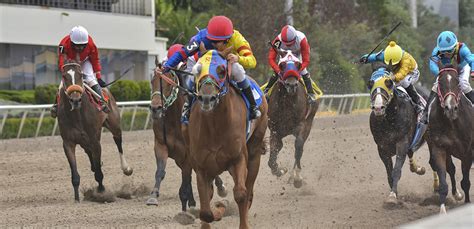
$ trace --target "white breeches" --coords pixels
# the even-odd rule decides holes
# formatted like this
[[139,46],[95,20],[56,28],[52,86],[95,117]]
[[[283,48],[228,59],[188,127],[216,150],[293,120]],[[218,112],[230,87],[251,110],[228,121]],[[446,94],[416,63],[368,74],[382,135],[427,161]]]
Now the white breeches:
[[[469,82],[470,73],[471,69],[469,65],[467,63],[467,65],[463,67],[459,73],[459,87],[460,87],[462,92],[465,94],[473,90]],[[437,77],[432,88],[432,91],[437,92],[438,80],[438,78]]]

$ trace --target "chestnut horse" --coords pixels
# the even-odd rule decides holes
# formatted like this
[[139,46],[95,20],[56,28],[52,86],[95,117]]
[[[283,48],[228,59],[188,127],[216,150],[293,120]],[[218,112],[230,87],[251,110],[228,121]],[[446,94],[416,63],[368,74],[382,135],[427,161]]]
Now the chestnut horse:
[[277,83],[272,89],[269,101],[269,113],[270,145],[270,155],[268,164],[273,174],[279,177],[286,173],[288,169],[279,167],[277,162],[278,152],[282,149],[283,145],[282,139],[289,135],[295,136],[295,161],[292,174],[289,181],[293,181],[294,186],[298,188],[302,186],[302,178],[300,174],[301,170],[301,160],[303,152],[304,144],[310,133],[313,121],[319,105],[319,100],[312,104],[308,103],[304,85],[301,81],[301,76],[298,70],[301,64],[298,58],[293,55],[291,51],[278,50],[281,57],[279,65],[282,73]]
[[102,164],[101,159],[101,147],[100,143],[102,127],[106,127],[112,134],[118,149],[123,173],[128,176],[132,174],[133,170],[128,164],[123,153],[122,144],[122,132],[120,126],[120,114],[114,98],[108,90],[104,89],[109,98],[108,106],[111,111],[107,114],[100,111],[97,105],[92,102],[92,99],[85,90],[86,86],[83,82],[83,77],[80,64],[74,63],[68,63],[62,66],[63,70],[62,81],[60,89],[60,101],[58,105],[58,113],[57,117],[61,136],[63,140],[63,147],[70,166],[74,191],[75,202],[79,202],[79,191],[80,177],[77,169],[75,153],[75,148],[78,143],[82,147],[88,156],[91,164],[91,169],[94,173],[95,179],[98,183],[98,191],[102,193],[105,189],[103,182],[103,173],[101,169]]
[[[163,75],[160,70],[161,65],[156,58],[155,61],[156,67],[151,81],[152,91],[150,109],[152,113],[154,137],[155,141],[154,150],[157,165],[157,169],[155,175],[155,185],[146,204],[149,205],[158,205],[158,200],[161,183],[165,176],[166,163],[168,156],[172,158],[181,170],[182,182],[179,191],[179,196],[182,206],[182,211],[186,211],[186,206],[191,207],[195,207],[196,203],[194,199],[191,182],[192,178],[192,169],[188,159],[188,149],[185,144],[181,128],[180,117],[185,98],[185,94],[179,91],[182,80],[173,71]],[[226,191],[222,181],[218,176],[215,181],[220,196],[226,196]]]
[[[438,97],[433,102],[429,108],[429,121],[427,133],[427,142],[430,148],[431,156],[435,162],[440,180],[440,213],[446,213],[445,203],[448,191],[448,186],[446,180],[446,171],[454,173],[454,166],[449,166],[451,155],[461,160],[461,167],[463,178],[461,182],[461,186],[464,192],[465,203],[469,203],[470,179],[469,181],[470,170],[474,156],[474,109],[459,87],[459,78],[456,66],[442,66],[440,63],[440,71],[437,79]],[[452,193],[457,200],[462,200],[462,195],[457,192],[455,181],[451,175],[452,189]]]
[[249,135],[247,136],[247,128],[248,112],[244,101],[238,89],[232,86],[229,78],[231,66],[227,66],[226,56],[230,53],[231,47],[220,53],[214,49],[206,52],[201,45],[202,56],[192,70],[197,73],[198,79],[196,80],[198,97],[197,101],[192,108],[188,126],[184,128],[186,140],[189,144],[191,165],[196,173],[200,200],[200,217],[203,227],[209,226],[210,222],[220,220],[226,208],[219,205],[216,210],[211,211],[210,202],[213,196],[212,180],[218,175],[228,170],[234,181],[234,199],[238,205],[240,218],[240,228],[249,228],[248,217],[248,211],[252,204],[254,184],[258,173],[261,154],[265,152],[264,137],[267,126],[267,105],[264,97],[260,106],[261,117],[251,122]]

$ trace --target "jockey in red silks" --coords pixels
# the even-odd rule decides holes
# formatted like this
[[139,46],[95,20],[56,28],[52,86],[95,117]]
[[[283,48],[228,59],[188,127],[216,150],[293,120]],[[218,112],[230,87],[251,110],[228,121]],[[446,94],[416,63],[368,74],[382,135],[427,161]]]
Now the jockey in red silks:
[[[99,59],[97,47],[85,28],[81,26],[75,26],[68,35],[63,38],[60,43],[58,52],[59,58],[59,69],[62,74],[62,67],[67,60],[73,60],[77,62],[81,65],[83,76],[83,81],[86,83],[100,96],[102,111],[108,113],[109,111],[102,93],[102,87],[106,87],[106,83],[101,78],[101,72],[100,74],[101,67]],[[52,108],[51,113],[53,117],[56,117],[57,107],[57,100]]]
[[272,87],[279,77],[281,73],[281,71],[276,61],[278,54],[276,50],[280,49],[285,50],[289,50],[299,58],[302,63],[299,70],[301,74],[305,84],[308,94],[309,98],[309,102],[311,103],[316,101],[316,96],[312,86],[310,75],[306,67],[310,64],[310,47],[305,34],[297,30],[291,25],[285,25],[282,29],[280,34],[273,40],[272,45],[273,47],[270,48],[268,56],[268,61],[274,72],[269,81],[264,91],[265,95],[271,87]]

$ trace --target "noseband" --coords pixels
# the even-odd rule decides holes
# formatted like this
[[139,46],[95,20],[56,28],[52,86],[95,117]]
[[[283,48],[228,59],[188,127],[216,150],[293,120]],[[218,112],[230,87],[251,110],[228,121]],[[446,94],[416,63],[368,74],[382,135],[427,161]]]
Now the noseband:
[[[440,102],[441,107],[444,108],[445,108],[446,105],[445,104],[446,97],[450,95],[454,96],[455,100],[455,104],[456,106],[459,104],[460,100],[460,93],[458,92],[456,93],[451,90],[451,88],[448,88],[448,90],[444,95],[441,91],[440,86],[440,81],[442,78],[442,73],[448,71],[452,71],[456,73],[456,77],[458,77],[458,71],[454,68],[443,68],[445,69],[441,69],[438,75],[438,80],[437,78],[438,83],[437,92]],[[445,80],[449,83],[448,79]]]

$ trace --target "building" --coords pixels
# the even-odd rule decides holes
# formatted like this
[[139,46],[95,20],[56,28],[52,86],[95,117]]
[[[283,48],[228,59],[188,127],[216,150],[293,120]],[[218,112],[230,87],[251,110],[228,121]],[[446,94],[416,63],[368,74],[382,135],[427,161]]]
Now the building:
[[449,19],[455,26],[459,26],[459,0],[423,0],[423,4],[430,9],[434,10],[433,11],[441,16],[449,18]]
[[50,83],[59,83],[60,79],[58,68],[57,48],[60,41],[75,25],[83,25],[89,32],[99,49],[102,68],[102,76],[107,83],[117,78],[124,69],[135,63],[135,67],[123,79],[149,80],[154,64],[155,55],[165,57],[167,38],[155,37],[155,8],[153,0],[16,0],[0,0],[0,89],[31,89],[38,85]]

